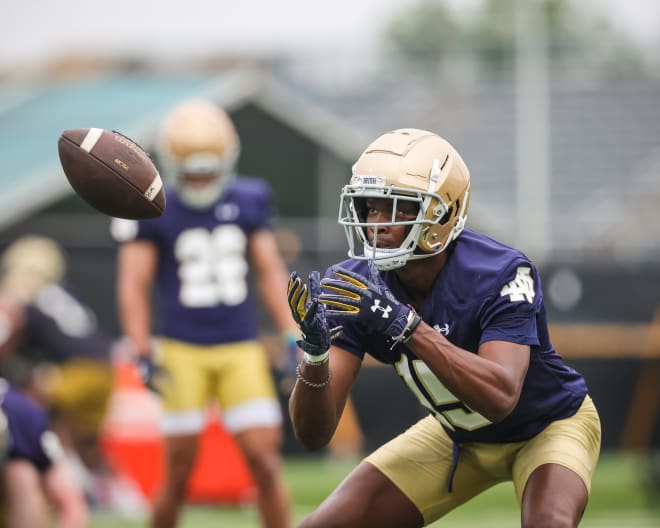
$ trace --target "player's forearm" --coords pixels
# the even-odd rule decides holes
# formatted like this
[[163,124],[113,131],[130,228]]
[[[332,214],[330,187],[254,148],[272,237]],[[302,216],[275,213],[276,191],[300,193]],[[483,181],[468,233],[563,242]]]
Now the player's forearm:
[[[332,393],[332,385],[328,384],[321,388],[310,387],[298,378],[289,400],[289,410],[294,432],[297,438],[306,449],[313,451],[323,448],[329,443],[335,431],[338,421],[338,415]],[[324,384],[329,376],[328,364],[317,366],[308,365],[303,362],[301,366],[300,375],[310,383],[320,385]]]
[[119,296],[119,305],[120,319],[124,335],[129,339],[137,351],[146,351],[150,349],[151,345],[151,321],[150,304],[148,298],[134,290],[127,289],[125,290],[120,289]]
[[413,334],[407,345],[431,370],[450,391],[466,405],[495,423],[504,419],[513,409],[517,403],[520,391],[520,387],[513,375],[500,364],[455,346],[431,327],[422,323]]

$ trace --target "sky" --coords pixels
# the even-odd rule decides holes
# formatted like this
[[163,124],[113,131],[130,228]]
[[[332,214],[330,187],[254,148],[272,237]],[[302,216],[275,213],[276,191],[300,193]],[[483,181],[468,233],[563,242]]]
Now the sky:
[[[0,0],[0,68],[15,68],[22,64],[38,63],[64,53],[108,52],[120,54],[137,50],[142,55],[176,57],[207,53],[211,49],[229,52],[257,52],[282,51],[303,53],[312,50],[348,49],[373,45],[378,31],[395,10],[404,8],[419,0],[333,0],[328,3],[311,0],[188,0],[184,3],[158,0],[115,0],[104,5],[84,0]],[[631,31],[642,42],[660,44],[660,0],[582,0],[583,5],[592,5],[609,14],[616,25]],[[437,0],[467,8],[478,4],[479,0]]]

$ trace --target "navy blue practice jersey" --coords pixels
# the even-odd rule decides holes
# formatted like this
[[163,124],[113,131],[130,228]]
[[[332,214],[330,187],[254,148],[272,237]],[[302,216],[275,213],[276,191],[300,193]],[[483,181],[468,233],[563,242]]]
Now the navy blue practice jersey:
[[107,360],[112,342],[111,337],[102,330],[93,311],[79,300],[64,285],[52,284],[41,289],[34,301],[27,305],[25,312],[26,318],[23,341],[20,350],[21,355],[37,360],[44,360],[60,363],[75,358],[83,358]]
[[225,343],[255,339],[258,334],[258,323],[248,279],[248,243],[250,235],[257,230],[271,228],[272,197],[269,185],[261,179],[236,176],[231,180],[216,203],[208,209],[200,210],[186,206],[171,188],[167,193],[167,208],[160,218],[139,221],[136,239],[149,240],[157,246],[159,254],[157,277],[160,308],[158,325],[161,336],[201,345]]
[[[542,430],[551,422],[575,414],[587,393],[587,386],[582,376],[564,363],[554,349],[549,337],[540,279],[534,265],[524,254],[484,235],[465,229],[449,249],[447,263],[434,283],[419,313],[423,320],[459,348],[476,353],[481,343],[497,340],[527,345],[531,348],[530,362],[519,401],[512,413],[499,423],[492,423],[485,417],[471,410],[450,392],[420,359],[404,345],[392,346],[392,342],[382,335],[366,333],[355,323],[343,320],[343,331],[333,344],[362,358],[366,352],[381,362],[393,365],[400,377],[422,404],[432,412],[455,441],[501,443],[527,440]],[[377,272],[400,302],[409,304],[410,300],[401,286],[394,271],[380,273],[368,261],[348,259],[339,265],[368,277]],[[340,323],[329,318],[331,327]]]

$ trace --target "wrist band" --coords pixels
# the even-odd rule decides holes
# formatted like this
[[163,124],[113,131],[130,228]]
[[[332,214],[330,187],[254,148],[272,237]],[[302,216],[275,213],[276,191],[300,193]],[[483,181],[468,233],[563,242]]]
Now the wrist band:
[[392,337],[393,343],[391,349],[395,347],[396,345],[401,343],[405,343],[411,338],[412,334],[422,321],[422,319],[411,307],[411,309],[407,317],[407,321],[405,326],[401,333],[397,336]]
[[318,355],[314,355],[307,353],[309,352],[304,352],[303,356],[306,363],[312,365],[316,366],[321,365],[328,362],[329,358],[329,350],[327,350],[323,353]]
[[301,364],[299,363],[296,368],[296,378],[300,381],[305,385],[311,388],[316,389],[320,389],[326,387],[330,382],[332,378],[332,373],[330,369],[328,369],[328,376],[326,380],[320,383],[315,383],[308,380],[303,377],[301,371]]

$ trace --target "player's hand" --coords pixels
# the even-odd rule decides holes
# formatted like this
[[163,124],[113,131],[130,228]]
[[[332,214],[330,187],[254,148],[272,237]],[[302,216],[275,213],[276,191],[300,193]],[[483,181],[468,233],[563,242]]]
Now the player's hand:
[[144,354],[140,354],[135,357],[135,362],[137,366],[140,377],[145,387],[156,394],[160,394],[159,383],[165,371],[157,365],[153,360],[150,355]]
[[342,327],[329,328],[325,314],[325,307],[319,303],[319,296],[321,292],[319,271],[312,271],[309,275],[309,286],[303,283],[301,278],[294,271],[290,276],[287,291],[289,305],[294,319],[301,331],[302,339],[297,342],[298,346],[307,354],[313,358],[318,358],[314,362],[326,360],[325,354],[329,349],[332,339],[340,333]]
[[406,342],[421,320],[420,316],[410,307],[397,300],[383,281],[377,276],[370,280],[355,272],[339,267],[332,267],[332,276],[324,278],[321,282],[323,292],[319,297],[319,301],[326,306],[326,313],[341,318],[349,318],[358,320],[370,332],[385,334],[390,337],[396,342]]

